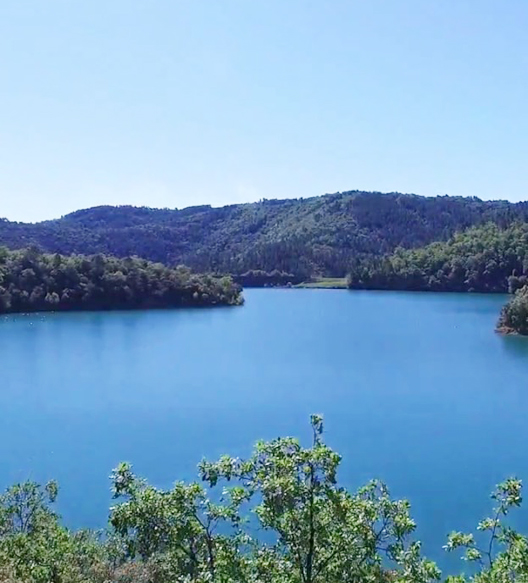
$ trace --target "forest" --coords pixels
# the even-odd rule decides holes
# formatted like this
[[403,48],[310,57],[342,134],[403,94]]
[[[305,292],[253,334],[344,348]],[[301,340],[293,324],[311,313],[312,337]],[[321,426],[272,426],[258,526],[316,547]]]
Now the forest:
[[457,232],[489,222],[505,227],[516,221],[528,221],[528,202],[515,203],[449,196],[425,197],[409,194],[350,191],[306,199],[264,200],[256,203],[232,205],[219,208],[204,206],[192,207],[181,210],[106,206],[77,211],[55,220],[29,224],[0,220],[0,243],[12,249],[24,248],[34,245],[49,253],[94,255],[99,253],[119,257],[137,256],[170,266],[185,265],[198,272],[228,273],[239,276],[250,271],[283,272],[302,280],[320,276],[345,277],[353,263],[364,257],[379,257],[393,252],[399,247],[408,249],[424,246],[434,241],[446,241]]
[[527,283],[528,267],[528,223],[515,223],[503,230],[491,222],[479,227],[474,227],[455,235],[445,242],[434,242],[422,248],[414,249],[397,248],[392,254],[381,257],[364,258],[353,265],[348,276],[348,284],[351,289],[376,289],[422,291],[485,292],[513,292]]
[[341,456],[324,443],[322,418],[315,414],[311,418],[312,440],[306,448],[295,438],[278,438],[269,442],[257,442],[253,454],[245,460],[225,455],[215,462],[202,461],[198,468],[199,482],[178,482],[169,490],[159,490],[135,474],[131,465],[123,462],[112,472],[111,481],[114,503],[110,509],[108,525],[104,532],[72,531],[64,526],[54,508],[60,490],[53,480],[42,486],[30,481],[13,485],[0,496],[0,580],[12,583],[428,583],[434,581],[488,583],[524,582],[528,580],[528,539],[508,524],[509,512],[522,504],[522,484],[513,477],[498,485],[492,496],[495,508],[476,527],[476,533],[453,532],[447,537],[445,550],[462,554],[461,572],[470,562],[474,576],[444,577],[435,563],[424,557],[415,534],[416,527],[407,501],[392,498],[386,485],[376,480],[353,492],[339,485],[338,474]]
[[237,305],[242,303],[241,287],[228,277],[219,278],[208,275],[195,275],[186,267],[169,268],[163,265],[136,258],[119,259],[99,254],[93,256],[45,254],[34,248],[15,251],[0,248],[0,313],[69,310],[98,310],[156,308],[190,306]]

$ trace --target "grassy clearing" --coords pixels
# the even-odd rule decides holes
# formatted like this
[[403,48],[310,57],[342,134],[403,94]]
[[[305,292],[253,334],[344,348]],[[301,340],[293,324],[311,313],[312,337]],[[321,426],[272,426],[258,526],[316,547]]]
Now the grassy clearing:
[[295,287],[300,288],[310,288],[333,289],[347,289],[347,282],[346,278],[316,278],[312,281],[308,282],[304,282],[295,286]]

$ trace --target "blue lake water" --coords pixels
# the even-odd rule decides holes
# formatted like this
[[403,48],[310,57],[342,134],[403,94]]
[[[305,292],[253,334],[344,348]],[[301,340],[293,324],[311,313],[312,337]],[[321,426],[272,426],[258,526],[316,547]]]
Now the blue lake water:
[[[28,478],[41,481],[56,477],[61,487],[59,510],[70,526],[103,527],[110,501],[108,474],[122,460],[132,461],[136,471],[160,487],[168,487],[177,479],[190,479],[196,476],[196,465],[203,456],[214,458],[224,453],[247,455],[256,439],[288,435],[309,439],[309,414],[316,412],[325,415],[326,441],[344,456],[340,477],[344,484],[354,488],[375,477],[385,480],[395,496],[410,498],[426,553],[446,564],[441,548],[450,529],[471,530],[492,506],[488,495],[497,482],[512,474],[528,478],[528,339],[497,336],[493,330],[504,296],[363,292],[335,290],[247,290],[245,307],[201,310],[21,315],[3,317],[0,321],[1,388],[0,393],[0,486]],[[528,527],[528,514],[521,510],[516,521]]]

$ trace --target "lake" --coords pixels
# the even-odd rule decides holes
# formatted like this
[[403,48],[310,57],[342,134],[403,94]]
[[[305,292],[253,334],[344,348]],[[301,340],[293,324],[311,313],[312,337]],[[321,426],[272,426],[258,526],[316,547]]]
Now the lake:
[[[215,458],[224,453],[247,456],[255,440],[293,434],[310,442],[309,414],[324,414],[327,442],[344,456],[340,477],[347,486],[356,487],[375,477],[386,480],[394,496],[410,498],[427,555],[446,563],[442,546],[450,529],[470,530],[491,508],[490,492],[496,483],[512,474],[528,478],[528,339],[495,335],[494,326],[505,296],[317,290],[247,290],[245,307],[170,311],[13,315],[0,319],[1,382],[0,401],[0,486],[20,480],[57,478],[61,486],[59,509],[69,526],[103,527],[110,502],[108,474],[122,460],[131,461],[137,472],[159,487],[169,487],[174,480],[194,478],[201,457]],[[528,527],[528,513],[519,511],[516,521]]]

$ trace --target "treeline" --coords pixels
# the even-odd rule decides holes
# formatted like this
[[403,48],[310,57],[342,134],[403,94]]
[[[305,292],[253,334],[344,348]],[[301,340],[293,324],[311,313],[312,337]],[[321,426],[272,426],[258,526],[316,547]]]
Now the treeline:
[[232,205],[219,208],[200,206],[179,210],[104,206],[75,212],[57,220],[28,224],[0,220],[0,243],[14,249],[35,245],[47,252],[66,254],[106,254],[119,257],[138,256],[171,266],[182,264],[201,272],[242,274],[256,270],[272,273],[275,269],[305,280],[315,276],[344,277],[355,259],[392,253],[397,247],[410,248],[421,247],[435,241],[446,241],[457,232],[491,221],[503,228],[515,221],[528,221],[528,203],[510,203],[506,201],[483,201],[476,198],[448,197],[423,197],[405,194],[351,191],[307,199],[263,200],[257,203]]
[[[200,482],[179,482],[169,491],[158,490],[134,474],[130,465],[122,462],[114,471],[111,478],[115,504],[111,507],[107,532],[70,531],[63,526],[53,508],[59,490],[53,481],[43,487],[33,482],[17,484],[0,496],[0,580],[11,583],[427,583],[443,579],[437,565],[422,557],[420,543],[413,538],[415,527],[408,502],[393,499],[385,485],[375,480],[354,493],[340,486],[336,477],[341,458],[323,442],[321,416],[312,416],[313,441],[306,449],[294,438],[279,438],[271,442],[259,442],[248,460],[224,456],[214,463],[203,461],[199,467]],[[452,532],[445,547],[449,551],[461,549],[466,560],[474,564],[474,577],[447,578],[450,583],[526,581],[528,576],[528,538],[510,528],[504,519],[511,509],[521,504],[521,481],[509,478],[494,491],[495,508],[492,516],[479,523],[477,535]]]
[[282,272],[274,269],[272,272],[267,272],[260,270],[252,270],[242,274],[233,276],[234,281],[240,284],[244,287],[282,287],[301,283],[305,278],[291,273]]
[[400,248],[393,253],[384,257],[364,259],[355,263],[352,267],[348,276],[349,287],[353,289],[370,289],[426,291],[483,292],[513,292],[528,282],[528,223],[516,223],[502,230],[496,224],[488,224],[470,229],[454,236],[446,242],[436,242],[419,249],[407,250]]
[[119,259],[98,254],[93,256],[68,256],[45,254],[34,248],[10,252],[5,248],[0,248],[0,313],[60,310],[100,310],[222,305],[236,305],[242,302],[241,288],[228,277],[217,278],[209,275],[194,275],[185,267],[169,268],[163,265],[136,258]]

